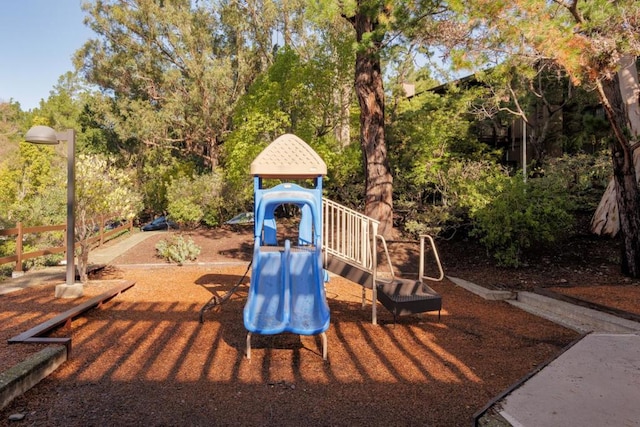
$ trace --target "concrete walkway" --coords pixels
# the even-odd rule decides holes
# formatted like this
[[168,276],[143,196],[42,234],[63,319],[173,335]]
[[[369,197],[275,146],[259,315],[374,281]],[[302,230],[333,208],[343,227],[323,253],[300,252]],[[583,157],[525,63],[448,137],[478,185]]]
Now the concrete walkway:
[[518,426],[535,427],[568,426],[640,426],[640,334],[630,334],[592,333],[586,336],[557,358],[529,379],[497,401],[480,419],[478,425],[489,426]]
[[[66,280],[66,266],[55,266],[27,271],[24,275],[6,280],[0,282],[0,295],[8,293],[32,286],[38,286],[44,284],[58,281],[62,283]],[[96,248],[89,253],[89,265],[105,265],[109,264],[116,258],[146,239],[163,231],[152,231],[150,232],[135,232],[128,236],[123,238],[117,243]]]
[[529,292],[510,292],[489,290],[459,278],[449,277],[452,282],[485,299],[492,300],[502,299],[521,309],[586,335],[575,343],[550,363],[513,385],[476,414],[474,422],[476,426],[517,427],[640,426],[640,331],[640,323]]

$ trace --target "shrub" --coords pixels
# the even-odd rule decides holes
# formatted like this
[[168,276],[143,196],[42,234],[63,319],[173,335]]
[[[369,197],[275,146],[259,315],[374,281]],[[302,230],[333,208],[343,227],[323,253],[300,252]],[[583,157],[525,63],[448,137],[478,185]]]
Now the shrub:
[[177,235],[170,238],[160,240],[156,245],[156,249],[158,256],[165,259],[169,262],[174,262],[181,266],[186,261],[194,261],[201,252],[201,248],[193,242],[194,241],[190,238],[186,241],[182,235]]
[[209,226],[213,226],[218,225],[218,221],[220,206],[224,201],[220,195],[222,184],[222,175],[220,171],[201,175],[187,176],[181,176],[172,180],[167,192],[168,206],[167,210],[172,219],[188,228],[194,228],[202,222]]
[[415,237],[421,233],[436,234],[453,234],[460,228],[467,228],[469,224],[469,218],[492,201],[496,194],[500,192],[510,179],[506,169],[489,158],[475,160],[461,160],[452,159],[441,165],[431,168],[433,187],[429,189],[422,189],[422,195],[418,194],[420,190],[401,194],[395,204],[396,214],[401,217],[404,224],[404,231]]
[[0,265],[0,281],[4,280],[3,279],[11,277],[14,269],[14,264],[12,263],[6,263],[8,264],[4,264]]
[[64,258],[62,254],[54,254],[33,258],[28,260],[23,263],[25,269],[29,270],[33,268],[53,266],[59,265]]
[[548,177],[553,177],[564,181],[570,197],[576,209],[590,212],[596,209],[609,182],[613,173],[610,154],[608,151],[602,151],[595,154],[578,154],[570,156],[566,155],[558,158],[550,159],[543,169],[535,172]]
[[473,214],[474,228],[472,235],[480,236],[480,240],[494,256],[500,265],[511,267],[518,267],[522,265],[525,252],[532,247],[544,247],[561,238],[570,228],[573,222],[573,217],[570,213],[571,206],[565,185],[558,179],[546,177],[531,179],[524,183],[520,175],[509,180],[503,191],[498,194],[493,201]]

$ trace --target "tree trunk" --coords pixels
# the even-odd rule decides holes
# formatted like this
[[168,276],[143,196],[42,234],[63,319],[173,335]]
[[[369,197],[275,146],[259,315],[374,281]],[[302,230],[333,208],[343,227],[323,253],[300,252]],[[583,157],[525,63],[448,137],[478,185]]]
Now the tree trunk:
[[90,250],[90,245],[88,239],[83,239],[80,243],[80,250],[77,256],[77,270],[80,278],[80,282],[84,284],[88,283],[88,258]]
[[638,182],[634,160],[634,152],[626,130],[630,129],[629,112],[626,106],[620,86],[619,75],[612,79],[605,80],[598,84],[598,92],[615,136],[611,144],[614,177],[619,221],[622,243],[622,273],[635,278],[640,277],[640,196],[638,192]]
[[[385,118],[384,107],[384,91],[379,54],[381,47],[381,35],[380,38],[371,42],[370,46],[359,51],[356,56],[355,77],[355,91],[360,105],[360,142],[363,151],[366,183],[365,206],[365,214],[380,221],[379,235],[390,236],[393,228],[392,178],[388,163],[384,123]],[[378,22],[375,13],[359,10],[350,21],[355,28],[357,41],[361,42],[364,34],[371,34],[378,28]]]
[[[638,93],[640,86],[636,64],[636,58],[632,56],[626,56],[620,61],[623,65],[618,73],[619,84],[623,104],[626,108],[626,116],[631,132],[636,138],[640,133],[640,103],[638,99]],[[611,179],[595,212],[591,222],[591,231],[598,235],[605,235],[613,237],[617,235],[620,229],[615,180]],[[636,149],[633,153],[633,160],[636,176],[640,178],[640,152]]]
[[335,90],[335,101],[339,108],[339,116],[337,121],[337,125],[335,129],[334,134],[341,147],[344,148],[350,144],[350,108],[351,104],[352,88],[351,84],[345,84]]

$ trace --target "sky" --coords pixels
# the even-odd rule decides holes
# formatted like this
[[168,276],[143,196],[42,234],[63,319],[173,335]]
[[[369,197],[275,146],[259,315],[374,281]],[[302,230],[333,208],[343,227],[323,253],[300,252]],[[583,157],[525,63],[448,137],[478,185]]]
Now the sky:
[[82,0],[0,0],[0,102],[12,100],[19,103],[23,112],[38,107],[41,99],[47,99],[50,92],[57,83],[60,76],[73,69],[72,56],[94,33],[83,24],[84,14],[81,9]]

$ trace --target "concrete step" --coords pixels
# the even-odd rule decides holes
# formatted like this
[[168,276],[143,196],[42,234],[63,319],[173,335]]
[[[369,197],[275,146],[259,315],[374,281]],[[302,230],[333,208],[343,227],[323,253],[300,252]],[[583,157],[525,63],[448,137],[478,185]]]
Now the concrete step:
[[554,322],[581,333],[596,332],[604,332],[623,333],[640,331],[640,323],[614,316],[610,314],[572,304],[552,298],[530,292],[518,292],[516,300],[508,300],[509,303],[531,313],[547,319]]

